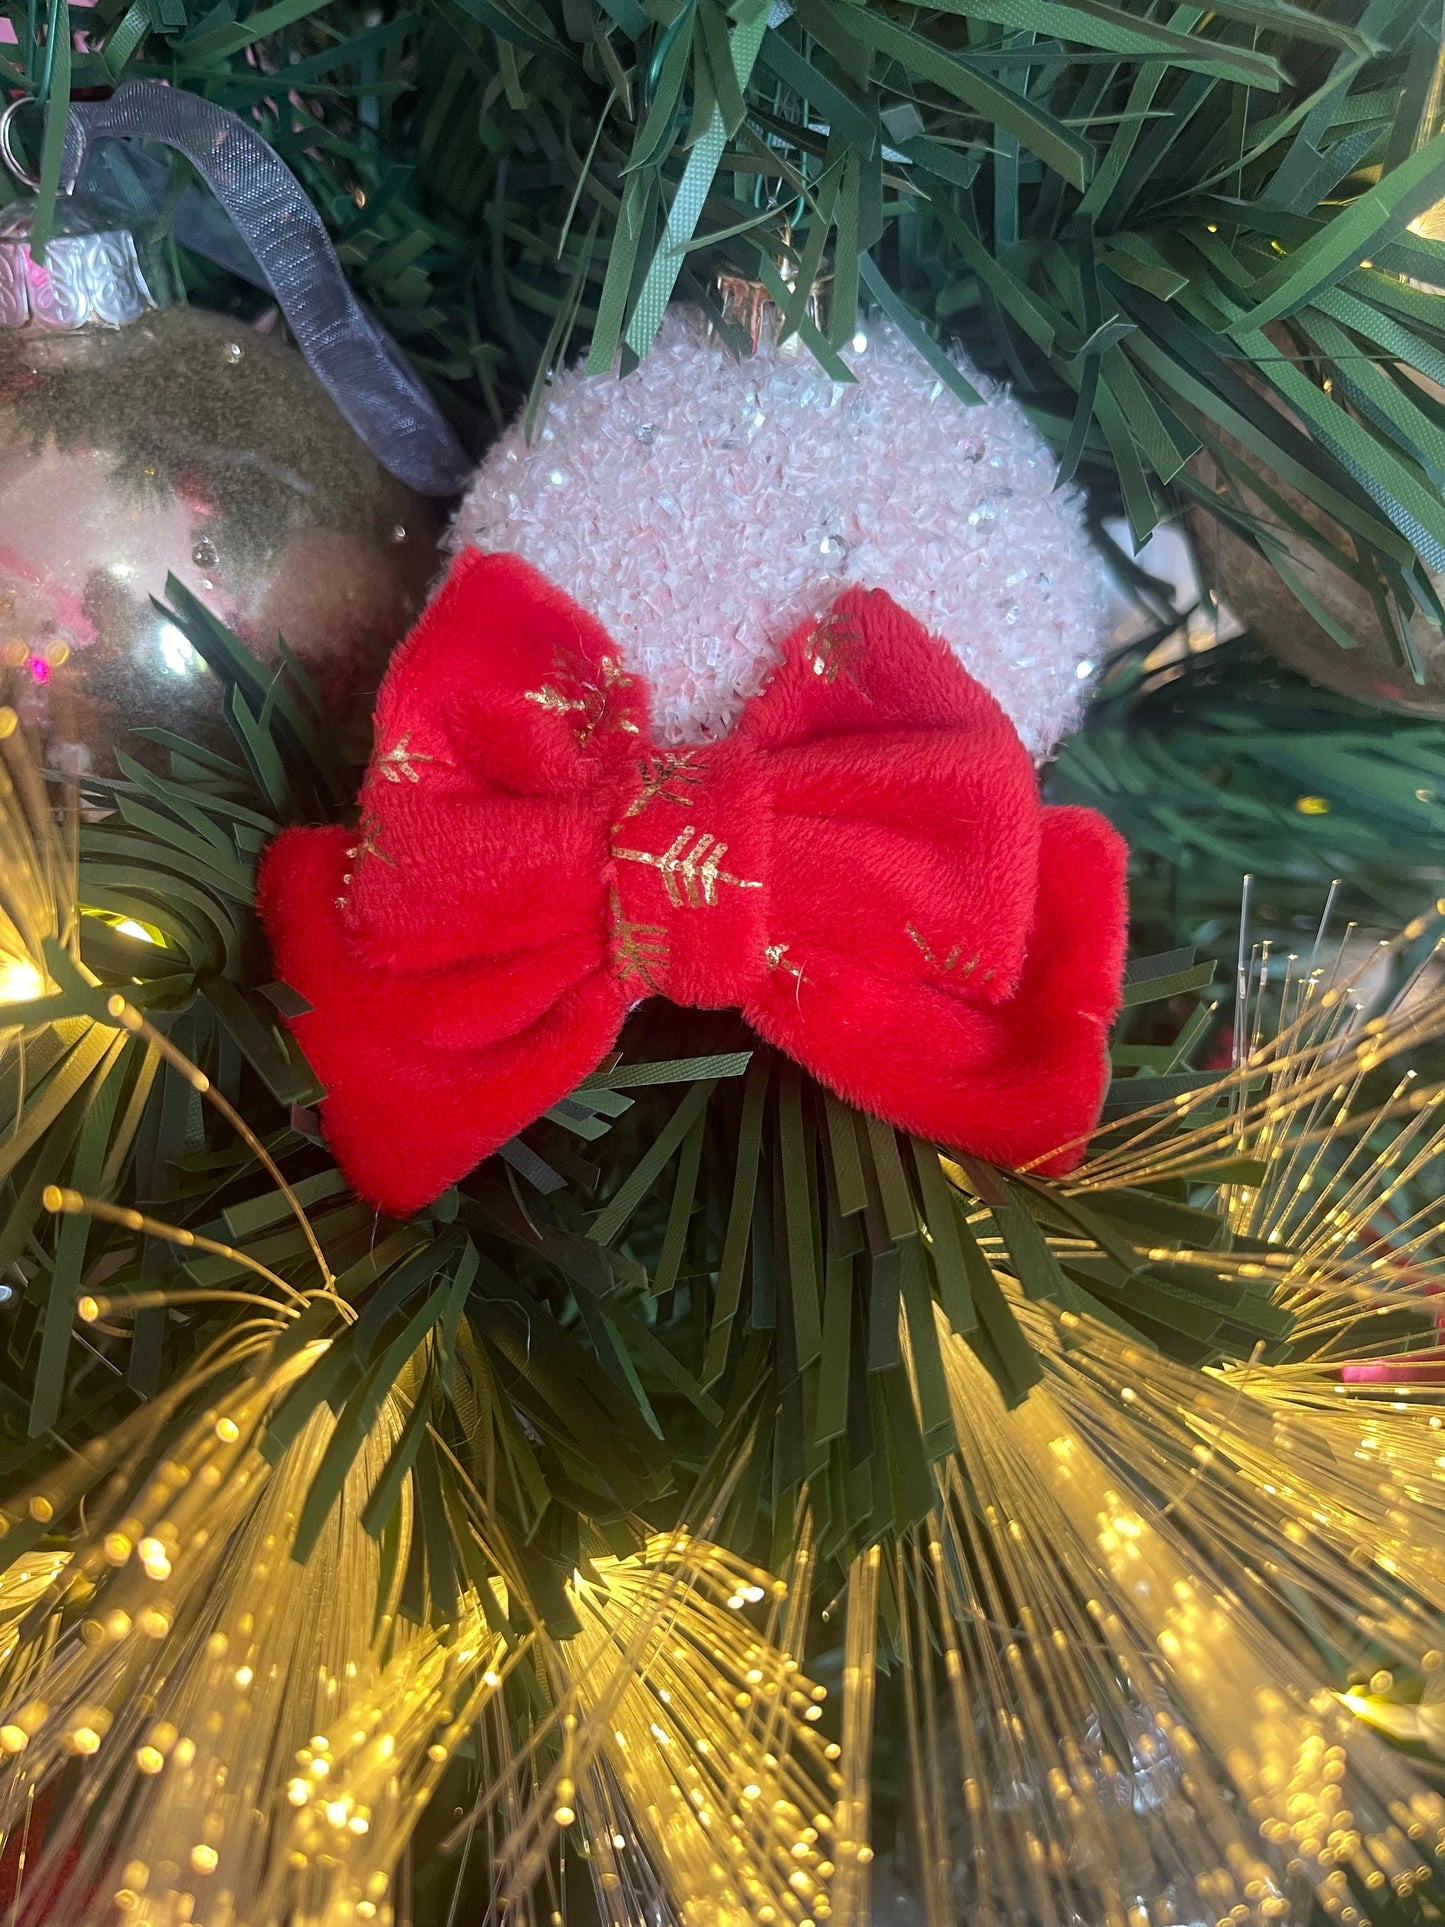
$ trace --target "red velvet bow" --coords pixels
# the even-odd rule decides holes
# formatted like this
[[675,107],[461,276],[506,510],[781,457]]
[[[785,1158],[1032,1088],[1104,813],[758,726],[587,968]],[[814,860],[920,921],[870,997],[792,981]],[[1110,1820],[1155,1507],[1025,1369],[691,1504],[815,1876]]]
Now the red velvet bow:
[[261,867],[260,904],[281,975],[312,1004],[293,1029],[329,1092],[323,1114],[331,1145],[358,1191],[395,1214],[419,1208],[575,1086],[609,1051],[631,1004],[654,992],[689,1007],[738,1007],[751,1027],[851,1103],[920,1134],[1007,1165],[1040,1159],[1093,1126],[1106,1077],[1105,1033],[1118,1005],[1124,943],[1123,844],[1087,809],[1041,807],[1031,762],[1003,711],[946,649],[882,593],[852,591],[790,638],[778,669],[725,740],[689,750],[658,749],[650,734],[647,696],[596,622],[518,559],[466,553],[394,662],[381,690],[358,827],[288,831]]

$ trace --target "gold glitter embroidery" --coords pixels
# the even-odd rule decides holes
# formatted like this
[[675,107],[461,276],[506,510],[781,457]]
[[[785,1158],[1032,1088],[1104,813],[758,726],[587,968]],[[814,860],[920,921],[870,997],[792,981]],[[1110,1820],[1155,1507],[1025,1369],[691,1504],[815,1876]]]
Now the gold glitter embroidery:
[[821,618],[804,641],[804,658],[815,674],[830,686],[843,674],[868,699],[859,672],[864,640],[862,629],[853,615],[833,609]]
[[[946,959],[938,956],[913,923],[909,922],[904,925],[905,932],[917,947],[930,967],[945,974],[952,972],[959,962],[962,946],[955,944]],[[963,967],[961,975],[965,979],[974,971],[980,961],[981,953],[976,953]],[[979,981],[989,982],[996,973],[990,968]]]
[[764,959],[770,970],[782,970],[801,982],[804,970],[787,956],[789,945],[778,943],[767,945],[764,951]]
[[546,709],[562,714],[570,712],[585,712],[587,705],[582,699],[568,699],[552,684],[544,684],[540,689],[525,691],[525,699],[533,702]]
[[609,895],[611,915],[611,938],[622,978],[637,977],[655,995],[661,989],[653,973],[666,970],[669,959],[668,933],[665,926],[631,923],[624,917],[617,892],[614,888]]
[[673,785],[696,786],[705,776],[704,768],[693,761],[696,751],[686,750],[679,752],[665,752],[642,759],[638,765],[643,789],[624,814],[627,818],[639,814],[653,801],[658,800],[677,806],[683,806],[691,799]]
[[347,859],[363,859],[369,855],[373,855],[390,866],[395,868],[395,861],[381,846],[379,840],[381,824],[376,812],[366,811],[361,816],[359,825],[360,841],[346,850]]
[[[595,730],[609,720],[612,692],[630,687],[633,681],[615,657],[607,656],[600,659],[598,666],[599,682],[593,682],[558,657],[553,666],[554,681],[545,682],[539,689],[524,691],[524,698],[558,715],[577,714],[584,725],[579,732],[579,742],[585,745]],[[639,726],[628,717],[615,717],[617,727],[629,734],[640,734]],[[569,686],[580,693],[568,696],[565,686]]]
[[697,907],[716,904],[718,884],[729,884],[742,889],[761,889],[761,882],[740,877],[720,869],[728,846],[708,833],[698,835],[694,825],[687,825],[664,854],[613,847],[614,857],[656,868],[660,873],[670,902],[677,907]]
[[[379,844],[380,820],[374,812],[366,811],[361,814],[359,825],[360,837],[358,842],[345,850],[345,857],[350,862],[357,862],[372,854],[392,868],[396,862]],[[333,898],[334,908],[343,909],[348,908],[348,896],[344,893]],[[349,869],[342,876],[342,885],[349,886],[353,880],[353,871]]]
[[411,732],[406,732],[393,747],[378,758],[377,764],[383,779],[398,785],[404,780],[416,784],[420,779],[415,765],[422,763],[435,763],[438,758],[410,750]]

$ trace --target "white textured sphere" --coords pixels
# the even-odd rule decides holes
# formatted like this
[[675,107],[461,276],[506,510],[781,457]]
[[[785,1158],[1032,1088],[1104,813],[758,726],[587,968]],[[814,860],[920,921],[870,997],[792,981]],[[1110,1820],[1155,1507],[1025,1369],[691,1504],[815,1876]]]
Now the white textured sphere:
[[870,320],[845,356],[857,382],[835,384],[796,343],[739,361],[709,330],[697,310],[672,309],[647,360],[625,380],[568,370],[556,379],[545,429],[531,448],[516,424],[491,449],[455,522],[451,542],[524,558],[602,622],[630,670],[646,678],[653,692],[655,734],[661,743],[692,743],[725,735],[795,627],[851,585],[882,589],[947,644],[1006,709],[1035,759],[1045,756],[1076,721],[1099,648],[1105,596],[1104,564],[1086,534],[1078,498],[1053,486],[1055,461],[1018,406],[960,365],[986,399],[981,407],[961,404],[893,325]]

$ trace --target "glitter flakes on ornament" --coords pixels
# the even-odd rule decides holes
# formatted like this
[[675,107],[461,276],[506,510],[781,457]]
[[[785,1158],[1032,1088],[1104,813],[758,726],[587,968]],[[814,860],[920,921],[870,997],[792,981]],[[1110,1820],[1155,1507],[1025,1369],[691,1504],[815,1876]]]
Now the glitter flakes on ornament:
[[1100,652],[1107,592],[1105,565],[1086,535],[1080,499],[1054,487],[1055,460],[1015,403],[964,368],[985,401],[970,409],[945,388],[893,324],[872,319],[843,353],[856,381],[835,384],[796,341],[778,346],[764,329],[757,354],[739,361],[694,309],[672,309],[645,364],[624,380],[569,370],[555,378],[546,428],[530,448],[518,423],[491,448],[453,525],[452,544],[520,555],[597,617],[615,640],[628,670],[648,680],[659,741],[691,744],[724,736],[774,664],[786,635],[850,586],[882,588],[949,646],[1004,707],[1037,761],[1077,723]]

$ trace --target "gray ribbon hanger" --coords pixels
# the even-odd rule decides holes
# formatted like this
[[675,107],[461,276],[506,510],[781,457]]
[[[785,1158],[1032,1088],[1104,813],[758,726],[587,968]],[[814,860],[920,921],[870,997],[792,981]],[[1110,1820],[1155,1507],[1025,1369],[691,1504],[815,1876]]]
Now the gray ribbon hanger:
[[[472,465],[455,433],[392,339],[357,301],[346,281],[325,226],[296,178],[262,137],[237,115],[197,95],[154,80],[125,81],[105,103],[71,105],[61,169],[61,194],[75,196],[101,142],[115,140],[155,142],[183,154],[206,184],[254,261],[258,278],[277,301],[300,351],[347,421],[388,471],[419,493],[444,498],[464,488]],[[150,210],[152,218],[161,205],[157,195]]]

